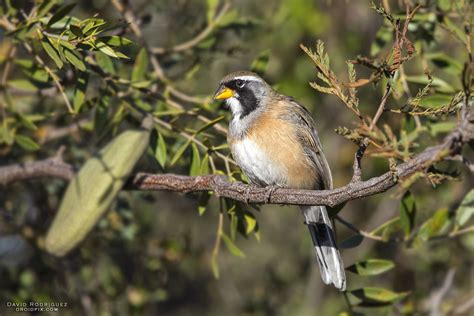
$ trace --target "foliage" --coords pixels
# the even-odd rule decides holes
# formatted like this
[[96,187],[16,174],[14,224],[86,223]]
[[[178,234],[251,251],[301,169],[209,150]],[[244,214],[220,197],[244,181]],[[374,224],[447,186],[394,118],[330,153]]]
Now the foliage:
[[[70,313],[138,314],[226,314],[314,314],[314,304],[319,303],[322,314],[426,314],[448,267],[457,266],[459,275],[469,270],[469,253],[473,248],[473,202],[472,179],[461,177],[464,166],[433,156],[433,166],[399,182],[399,187],[389,207],[377,198],[354,202],[335,212],[335,220],[342,225],[340,246],[349,272],[349,291],[341,295],[324,288],[327,300],[321,301],[308,284],[320,281],[310,278],[310,240],[301,242],[304,228],[293,213],[287,217],[280,208],[260,214],[260,208],[220,198],[208,193],[185,197],[139,192],[118,192],[131,170],[195,175],[224,174],[234,181],[246,181],[231,157],[226,142],[227,111],[211,100],[211,93],[228,68],[221,66],[220,60],[250,69],[279,82],[275,87],[288,94],[297,94],[308,107],[317,102],[317,121],[324,145],[339,184],[350,180],[354,146],[323,128],[340,126],[335,131],[361,149],[370,165],[363,168],[364,176],[377,175],[413,158],[424,148],[438,143],[455,125],[456,119],[472,107],[472,5],[467,1],[437,1],[373,4],[334,3],[317,5],[305,0],[282,0],[263,6],[248,0],[238,4],[226,1],[138,2],[128,6],[118,0],[91,8],[87,3],[63,3],[59,0],[30,3],[5,0],[0,7],[1,46],[0,161],[2,165],[32,161],[55,155],[61,146],[65,148],[65,159],[80,169],[84,182],[71,182],[65,194],[65,183],[50,179],[15,184],[0,191],[0,297],[10,301],[57,301],[59,297],[71,303]],[[92,214],[86,223],[73,220],[77,229],[69,232],[61,200],[76,189],[90,190]],[[51,257],[51,235],[45,238],[53,220],[55,241],[67,237],[79,242],[78,231],[97,225],[79,247],[63,258]],[[452,295],[441,297],[443,313],[462,314],[459,302],[469,295],[468,279],[456,281]],[[355,18],[360,26],[369,13],[372,37],[351,32],[337,21],[340,9],[348,15],[356,8],[365,14]],[[147,136],[117,144],[130,129],[137,129],[147,117],[154,120],[148,143]],[[103,174],[112,174],[115,167],[123,170],[104,187]],[[66,205],[85,206],[74,199],[62,201]],[[414,282],[418,275],[435,279]],[[324,38],[311,48],[314,37]],[[314,91],[305,88],[308,80]],[[258,243],[242,239],[256,238]]]

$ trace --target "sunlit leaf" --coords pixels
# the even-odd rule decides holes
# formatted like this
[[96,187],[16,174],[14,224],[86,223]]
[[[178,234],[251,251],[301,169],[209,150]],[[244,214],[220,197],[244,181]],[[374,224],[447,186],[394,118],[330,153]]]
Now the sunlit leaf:
[[158,138],[157,145],[155,151],[155,157],[163,169],[165,166],[167,158],[167,154],[166,143],[161,133],[159,131],[158,134]]
[[200,174],[205,175],[209,174],[209,155],[206,153],[203,158],[201,163]]
[[191,146],[192,150],[192,158],[190,170],[190,175],[192,176],[196,176],[200,174],[201,160],[198,148],[197,148],[196,144],[193,143]]
[[81,71],[86,71],[86,66],[84,62],[82,61],[81,56],[73,51],[66,48],[63,53],[64,53],[65,58],[76,68],[80,70]]
[[133,41],[130,40],[126,38],[118,36],[102,36],[101,38],[100,36],[100,40],[110,46],[115,46],[119,47],[126,46],[133,44]]
[[257,222],[254,215],[252,213],[248,212],[247,211],[244,215],[244,217],[246,224],[246,232],[245,230],[246,235],[250,234],[256,228],[257,224]]
[[135,61],[132,72],[131,79],[132,82],[139,81],[146,79],[146,75],[148,68],[148,54],[145,48],[142,48],[138,54]]
[[347,270],[362,276],[368,276],[381,274],[393,268],[396,265],[392,261],[388,260],[378,259],[369,259],[364,261],[358,262],[346,268]]
[[399,300],[405,297],[410,293],[406,292],[400,292],[402,293],[393,292],[387,289],[382,288],[366,287],[367,288],[362,288],[350,291],[351,294],[364,302],[375,303],[391,303]]
[[222,233],[222,239],[224,242],[227,248],[234,256],[241,257],[245,257],[245,255],[234,243],[225,233]]
[[19,79],[15,80],[10,80],[7,82],[8,86],[21,90],[30,91],[34,91],[38,90],[38,87],[30,81],[28,80],[22,79]]

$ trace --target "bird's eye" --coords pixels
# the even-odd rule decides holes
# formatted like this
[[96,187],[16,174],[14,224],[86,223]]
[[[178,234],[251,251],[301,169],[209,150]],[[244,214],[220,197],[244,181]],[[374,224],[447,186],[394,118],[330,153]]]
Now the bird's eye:
[[238,79],[237,81],[236,79],[236,86],[239,88],[243,88],[245,84],[246,83],[242,80]]

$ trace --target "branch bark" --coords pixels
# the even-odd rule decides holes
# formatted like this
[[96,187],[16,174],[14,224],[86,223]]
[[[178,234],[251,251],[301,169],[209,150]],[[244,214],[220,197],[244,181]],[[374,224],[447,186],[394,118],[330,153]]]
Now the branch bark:
[[[364,181],[357,179],[344,186],[331,190],[318,191],[268,187],[258,187],[250,186],[240,182],[229,182],[226,177],[221,175],[187,176],[171,174],[155,174],[139,173],[130,177],[125,186],[125,190],[144,190],[149,191],[160,190],[186,193],[208,191],[212,191],[219,196],[249,203],[291,204],[296,205],[326,205],[332,207],[348,201],[384,192],[396,185],[399,181],[407,178],[419,171],[424,171],[435,163],[459,154],[464,144],[474,141],[474,113],[472,109],[470,114],[465,118],[461,120],[457,127],[445,138],[441,144],[427,148],[409,161],[399,165],[393,170]],[[0,168],[0,185],[8,185],[12,182],[41,177],[55,177],[70,180],[73,176],[72,167],[56,157],[41,161],[3,167]]]

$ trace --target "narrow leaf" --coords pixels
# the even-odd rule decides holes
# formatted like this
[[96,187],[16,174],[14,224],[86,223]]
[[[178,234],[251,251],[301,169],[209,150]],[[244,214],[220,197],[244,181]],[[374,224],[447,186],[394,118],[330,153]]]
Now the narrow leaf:
[[60,70],[63,66],[63,62],[60,57],[59,54],[46,36],[45,36],[41,42],[43,48],[48,55],[55,63]]
[[192,141],[188,140],[179,148],[178,149],[172,159],[170,164],[171,164],[172,167],[181,157],[184,153],[186,149],[187,149],[191,142]]
[[471,189],[465,196],[463,200],[459,206],[456,211],[456,223],[458,226],[462,226],[468,222],[470,218],[474,216],[474,189]]
[[78,77],[74,93],[73,105],[75,113],[79,113],[82,106],[84,102],[86,90],[87,88],[88,78],[88,74],[85,72],[81,72]]
[[209,174],[209,154],[208,156],[207,152],[202,160],[201,164],[200,173],[201,175],[205,175]]
[[85,71],[86,70],[86,66],[84,62],[82,60],[80,56],[78,56],[78,54],[73,51],[66,48],[64,50],[64,55],[65,57],[73,66],[81,71]]
[[430,218],[422,224],[418,232],[417,237],[423,241],[427,241],[432,237],[440,234],[449,223],[449,216],[448,209],[444,208],[435,212],[435,214]]
[[400,209],[400,222],[405,234],[405,236],[407,239],[410,235],[415,225],[416,207],[414,196],[408,190],[404,195],[401,202]]
[[113,74],[115,74],[115,70],[113,62],[111,58],[107,55],[99,51],[96,51],[95,54],[97,64],[101,67],[101,69],[108,73]]
[[133,41],[130,40],[126,38],[118,36],[104,36],[99,38],[101,39],[100,40],[110,46],[115,46],[119,47],[126,46],[133,44]]
[[354,248],[360,245],[362,242],[364,238],[362,235],[356,234],[358,235],[354,235],[346,239],[339,243],[339,248],[345,249]]
[[190,170],[190,175],[192,176],[196,176],[200,174],[201,161],[199,151],[196,145],[196,144],[193,143],[191,146],[192,150],[192,160]]
[[219,117],[207,123],[196,131],[195,135],[199,134],[210,127],[216,124],[225,118],[223,117],[225,116],[219,116]]
[[15,138],[15,142],[24,149],[26,150],[33,151],[38,150],[40,147],[35,141],[28,137],[23,135],[16,135]]
[[354,273],[362,276],[366,276],[377,275],[385,272],[391,269],[395,266],[393,262],[389,260],[377,259],[369,259],[365,261],[358,262],[346,268],[346,270],[350,271]]
[[399,293],[390,291],[390,290],[382,288],[366,287],[367,288],[362,288],[350,291],[351,294],[364,302],[375,303],[391,303],[399,300],[405,297],[410,293],[406,292],[401,292]]
[[47,25],[50,26],[51,26],[62,19],[64,17],[70,12],[72,11],[76,4],[74,3],[65,6],[61,8],[52,16]]
[[141,81],[145,79],[145,75],[147,71],[148,67],[148,56],[147,52],[145,48],[142,48],[138,54],[132,71],[131,81]]
[[225,233],[222,233],[221,235],[224,242],[227,248],[234,256],[241,257],[245,257],[245,255],[233,242]]
[[159,131],[158,133],[158,140],[157,145],[155,151],[155,157],[163,169],[165,166],[167,158],[167,154],[166,143],[161,133]]
[[246,235],[250,234],[256,228],[257,222],[254,215],[248,212],[247,211],[244,215],[244,217],[246,224]]

